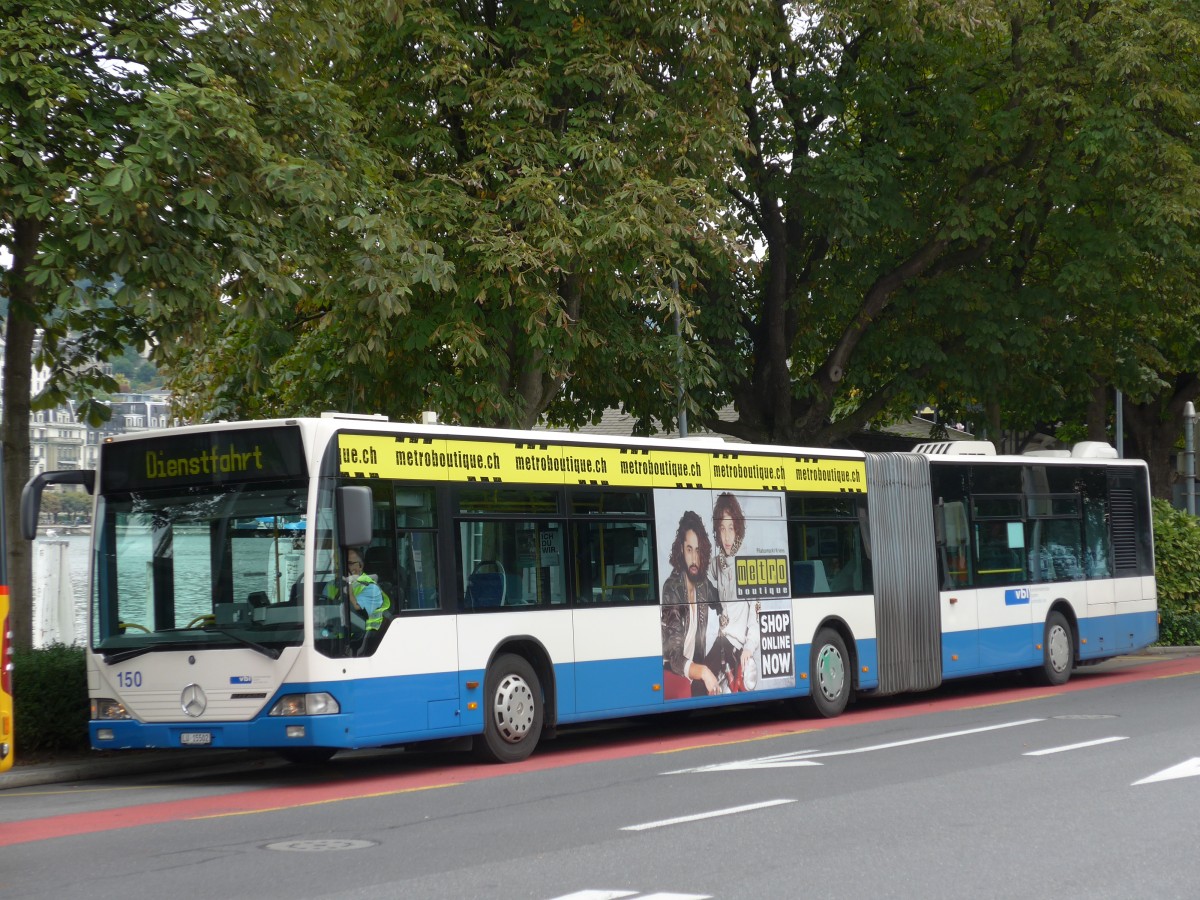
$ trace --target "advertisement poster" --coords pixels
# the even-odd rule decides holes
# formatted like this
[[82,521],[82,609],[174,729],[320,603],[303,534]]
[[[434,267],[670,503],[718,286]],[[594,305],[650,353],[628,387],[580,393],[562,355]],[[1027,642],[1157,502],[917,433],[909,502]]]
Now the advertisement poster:
[[664,669],[664,692],[667,700],[795,686],[785,493],[721,491],[694,489],[658,489],[654,495],[659,544],[656,549],[661,577],[661,617]]

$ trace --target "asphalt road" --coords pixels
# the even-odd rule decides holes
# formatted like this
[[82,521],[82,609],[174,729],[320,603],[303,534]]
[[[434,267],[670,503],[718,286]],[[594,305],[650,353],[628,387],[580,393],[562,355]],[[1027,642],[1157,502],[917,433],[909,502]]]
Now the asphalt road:
[[1035,688],[1017,678],[984,680],[917,697],[866,701],[833,723],[792,719],[776,708],[757,707],[726,717],[654,719],[568,733],[524,763],[509,767],[477,766],[466,757],[415,753],[346,754],[323,770],[303,770],[267,763],[125,774],[98,780],[14,787],[0,793],[0,897],[156,897],[186,890],[188,897],[473,897],[599,900],[603,898],[766,897],[1195,897],[1200,878],[1195,811],[1200,788],[1200,658],[1119,661],[1077,674],[1064,689]]

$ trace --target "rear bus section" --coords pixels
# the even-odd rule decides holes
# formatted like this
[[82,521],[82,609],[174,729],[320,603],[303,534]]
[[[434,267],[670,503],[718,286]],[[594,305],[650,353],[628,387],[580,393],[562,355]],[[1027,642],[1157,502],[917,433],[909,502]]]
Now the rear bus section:
[[1075,665],[1095,662],[1154,643],[1158,628],[1148,474],[1141,461],[1118,459],[1108,445],[1085,443],[1070,451],[1014,457],[995,456],[989,445],[972,444],[963,455],[930,454],[931,490],[937,536],[936,559],[945,677],[1027,668],[1052,685],[1065,683]]

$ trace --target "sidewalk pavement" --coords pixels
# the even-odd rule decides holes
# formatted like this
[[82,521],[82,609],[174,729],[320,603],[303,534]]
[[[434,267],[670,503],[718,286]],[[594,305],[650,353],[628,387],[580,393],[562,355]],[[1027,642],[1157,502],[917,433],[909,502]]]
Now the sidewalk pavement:
[[[56,784],[137,774],[147,774],[210,767],[227,767],[248,768],[272,765],[279,758],[269,751],[255,750],[180,749],[176,750],[145,750],[97,752],[94,757],[80,756],[64,760],[18,765],[0,775],[0,792],[10,789],[47,784]],[[1200,656],[1200,646],[1180,647],[1151,647],[1130,655],[1115,657],[1092,669],[1107,667],[1118,668],[1183,657]]]
[[0,775],[0,796],[6,790],[48,784],[58,784],[139,774],[150,774],[213,767],[234,767],[247,769],[282,760],[269,751],[247,750],[180,749],[176,750],[142,750],[97,752],[91,757],[82,755],[63,760],[22,764],[18,761],[14,767]]

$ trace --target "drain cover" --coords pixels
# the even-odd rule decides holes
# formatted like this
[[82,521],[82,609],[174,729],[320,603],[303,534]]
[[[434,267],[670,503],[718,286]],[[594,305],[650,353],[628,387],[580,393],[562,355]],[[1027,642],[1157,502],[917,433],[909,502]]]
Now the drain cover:
[[362,840],[334,839],[321,839],[317,840],[301,840],[273,843],[265,846],[269,850],[300,852],[320,852],[365,849],[377,845],[377,842]]

